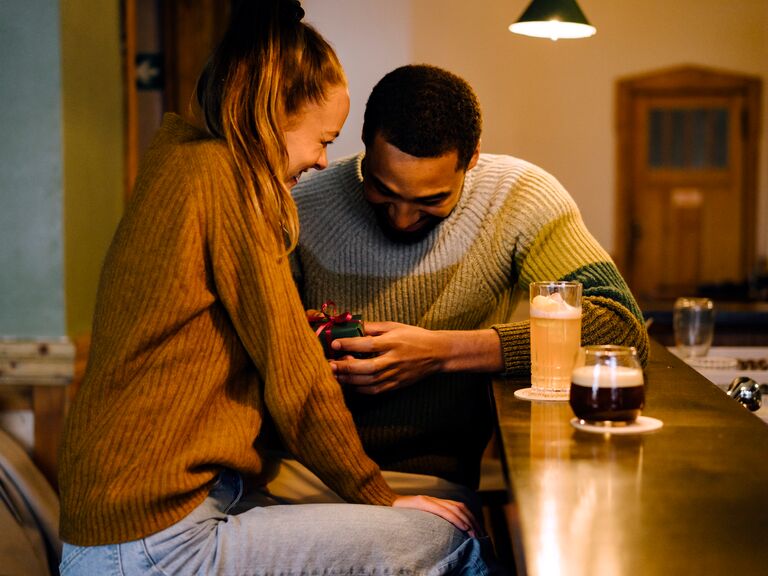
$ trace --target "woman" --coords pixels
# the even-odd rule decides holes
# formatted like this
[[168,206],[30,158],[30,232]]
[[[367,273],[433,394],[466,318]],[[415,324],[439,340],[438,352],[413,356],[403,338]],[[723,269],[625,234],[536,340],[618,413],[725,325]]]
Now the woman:
[[[132,199],[120,224],[102,270],[87,373],[67,420],[60,465],[62,574],[157,574],[388,573],[485,573],[474,519],[461,503],[420,496],[396,496],[385,483],[376,465],[365,456],[337,384],[305,319],[287,264],[287,254],[297,241],[297,216],[289,191],[306,169],[326,167],[325,149],[339,133],[349,108],[345,76],[331,47],[310,27],[300,22],[304,12],[294,0],[243,1],[234,11],[230,27],[199,80],[198,98],[208,131],[195,128],[168,114],[143,162]],[[349,502],[360,504],[246,506],[240,501],[245,478],[258,483],[263,466],[255,443],[267,411],[287,448]]]

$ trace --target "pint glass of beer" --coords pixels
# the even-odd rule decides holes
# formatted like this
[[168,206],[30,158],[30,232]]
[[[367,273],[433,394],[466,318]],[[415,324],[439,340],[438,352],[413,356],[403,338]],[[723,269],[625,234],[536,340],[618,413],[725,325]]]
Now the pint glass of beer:
[[635,421],[642,411],[645,401],[645,393],[643,372],[634,347],[607,345],[584,346],[582,361],[574,368],[569,402],[574,414],[584,423],[610,426],[630,424]]
[[531,354],[531,390],[540,396],[567,400],[570,387],[572,373],[580,347],[581,335],[581,307],[582,285],[578,282],[562,281],[547,281],[530,283],[530,332]]

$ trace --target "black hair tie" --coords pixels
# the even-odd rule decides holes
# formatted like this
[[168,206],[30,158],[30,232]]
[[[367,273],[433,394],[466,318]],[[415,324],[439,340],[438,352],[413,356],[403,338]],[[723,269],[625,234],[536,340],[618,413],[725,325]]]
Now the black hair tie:
[[232,22],[239,22],[243,20],[248,23],[258,20],[266,20],[275,19],[279,22],[295,24],[299,23],[305,15],[300,0],[233,0],[231,12],[231,18]]
[[293,21],[297,23],[301,21],[305,15],[305,11],[303,9],[301,5],[300,0],[287,0],[286,4],[287,4],[289,18]]

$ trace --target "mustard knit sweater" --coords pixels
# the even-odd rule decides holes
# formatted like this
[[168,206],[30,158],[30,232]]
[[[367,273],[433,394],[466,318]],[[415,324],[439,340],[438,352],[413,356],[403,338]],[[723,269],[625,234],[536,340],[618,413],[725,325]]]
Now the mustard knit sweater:
[[265,229],[238,187],[227,146],[169,114],[144,159],[133,197],[120,224],[103,267],[96,307],[92,347],[85,378],[68,416],[60,460],[61,538],[76,545],[96,545],[134,540],[166,528],[190,513],[206,496],[218,472],[225,467],[253,476],[262,472],[262,461],[254,446],[267,409],[287,448],[343,497],[352,502],[390,505],[394,497],[373,461],[365,455],[338,385],[306,320],[286,259],[265,250],[259,240]]
[[[586,228],[573,198],[552,175],[532,164],[510,156],[481,154],[478,164],[467,173],[459,202],[451,215],[420,242],[408,245],[392,243],[381,233],[372,209],[363,196],[361,155],[343,159],[321,172],[312,174],[292,190],[300,213],[301,233],[296,258],[302,297],[307,308],[317,308],[329,298],[341,309],[362,315],[365,320],[401,322],[434,330],[496,329],[507,374],[527,376],[530,372],[529,321],[512,322],[519,301],[527,301],[528,285],[533,280],[577,280],[583,283],[582,344],[622,344],[636,346],[644,363],[648,355],[648,338],[640,310],[612,260]],[[480,457],[488,440],[494,416],[485,377],[477,374],[439,374],[407,388],[372,396],[350,393],[346,397],[367,452],[382,468],[436,475],[471,486],[477,486]]]

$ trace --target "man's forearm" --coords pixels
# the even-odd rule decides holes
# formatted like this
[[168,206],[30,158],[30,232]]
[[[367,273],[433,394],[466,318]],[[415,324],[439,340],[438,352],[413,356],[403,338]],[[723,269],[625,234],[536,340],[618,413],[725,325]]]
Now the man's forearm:
[[500,339],[496,331],[492,329],[483,329],[468,331],[453,331],[445,330],[436,332],[443,338],[446,346],[441,347],[446,351],[442,360],[442,372],[502,372],[504,368]]

